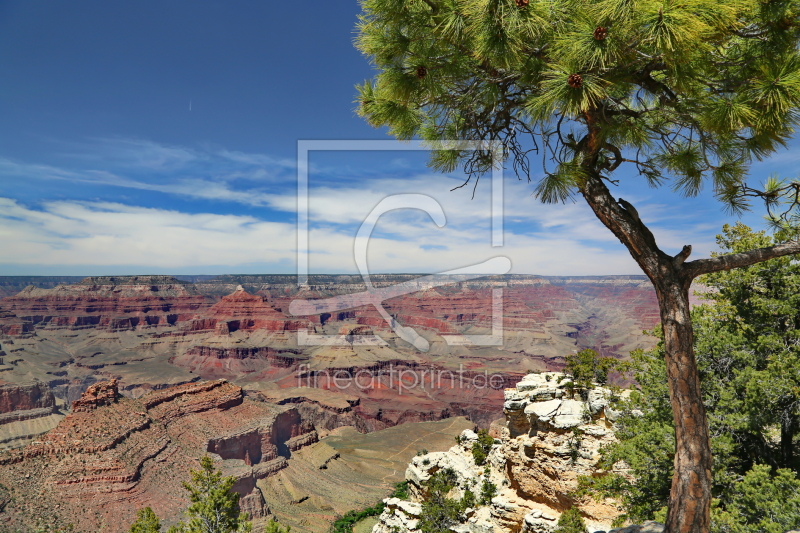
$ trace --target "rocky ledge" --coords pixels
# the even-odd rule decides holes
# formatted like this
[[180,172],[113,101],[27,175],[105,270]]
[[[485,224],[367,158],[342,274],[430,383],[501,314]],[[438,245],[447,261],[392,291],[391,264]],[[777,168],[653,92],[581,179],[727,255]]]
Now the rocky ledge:
[[[611,522],[620,512],[616,502],[610,499],[598,502],[588,497],[577,498],[573,494],[579,476],[591,475],[596,472],[602,446],[614,441],[614,421],[619,414],[613,408],[615,398],[610,389],[598,386],[587,392],[576,391],[570,378],[557,372],[526,375],[514,388],[505,390],[504,419],[495,422],[490,431],[495,440],[483,465],[476,464],[472,451],[479,437],[474,431],[465,430],[456,445],[446,452],[431,453],[415,457],[406,472],[411,500],[385,499],[386,507],[372,533],[415,533],[427,491],[426,481],[438,471],[449,468],[455,472],[456,486],[448,496],[459,500],[468,489],[478,496],[486,479],[496,487],[496,494],[488,504],[466,509],[462,523],[451,528],[456,533],[549,533],[555,529],[560,514],[571,507],[579,509],[591,531],[609,531]],[[611,530],[624,533],[642,532],[655,533],[654,524]]]

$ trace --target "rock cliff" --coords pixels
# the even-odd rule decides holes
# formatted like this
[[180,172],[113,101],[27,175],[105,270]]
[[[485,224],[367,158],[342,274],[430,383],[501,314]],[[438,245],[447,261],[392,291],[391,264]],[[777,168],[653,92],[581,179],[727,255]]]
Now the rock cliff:
[[386,508],[372,533],[416,532],[428,488],[425,483],[438,471],[452,468],[456,478],[455,487],[448,497],[460,499],[468,489],[477,495],[485,482],[493,484],[497,491],[490,503],[467,509],[460,525],[455,525],[452,530],[459,533],[548,533],[554,529],[561,513],[572,506],[579,509],[591,531],[608,530],[611,522],[620,512],[614,500],[599,502],[587,497],[579,498],[573,495],[579,477],[595,473],[600,447],[614,441],[613,422],[618,414],[613,408],[612,390],[599,386],[584,394],[573,389],[571,380],[559,372],[527,374],[515,387],[505,391],[505,419],[492,425],[494,441],[484,464],[477,464],[472,450],[478,441],[478,434],[466,429],[456,445],[446,452],[431,453],[415,457],[406,469],[406,478],[409,482],[411,500],[385,499]]
[[182,385],[154,392],[137,399],[120,397],[114,381],[94,384],[76,403],[75,409],[52,430],[24,448],[0,454],[0,484],[11,495],[12,501],[5,509],[5,516],[14,527],[31,527],[42,521],[55,526],[73,524],[77,530],[117,532],[126,531],[135,518],[136,508],[151,506],[167,524],[175,522],[188,504],[181,482],[189,478],[189,469],[198,467],[201,455],[211,454],[225,475],[234,475],[238,479],[234,489],[241,494],[243,507],[257,520],[270,514],[255,482],[286,467],[286,460],[295,451],[318,439],[310,423],[293,406],[278,406],[246,397],[241,388],[222,380]]
[[2,300],[4,308],[30,329],[36,328],[55,329],[72,329],[99,328],[111,331],[171,325],[191,318],[197,311],[208,307],[210,303],[204,296],[200,295],[192,285],[169,276],[131,276],[127,277],[89,277],[75,285],[59,285],[51,289],[46,289],[29,286],[18,294]]
[[16,383],[8,383],[0,381],[0,450],[22,446],[32,440],[37,436],[55,427],[64,415],[60,412],[54,395],[47,384],[39,381]]

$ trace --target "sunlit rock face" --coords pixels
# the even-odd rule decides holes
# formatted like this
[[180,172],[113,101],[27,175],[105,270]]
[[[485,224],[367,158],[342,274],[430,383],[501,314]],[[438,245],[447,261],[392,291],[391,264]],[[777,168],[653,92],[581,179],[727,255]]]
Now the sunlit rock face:
[[4,512],[6,523],[23,530],[35,526],[35,520],[45,520],[54,526],[74,525],[77,531],[127,532],[138,508],[149,506],[168,523],[175,523],[189,503],[181,482],[190,479],[189,470],[199,468],[199,459],[208,453],[223,473],[237,478],[233,488],[241,497],[241,506],[256,520],[264,519],[270,512],[256,482],[282,470],[293,453],[317,441],[318,437],[311,421],[305,419],[294,405],[285,406],[247,397],[241,388],[224,380],[192,383],[153,392],[135,400],[118,395],[115,380],[93,384],[75,403],[75,408],[53,429],[25,447],[0,454],[0,487],[6,491],[13,488],[15,501]]
[[414,457],[406,472],[409,488],[410,502],[386,499],[386,508],[372,533],[416,532],[428,489],[425,482],[436,472],[449,467],[456,473],[457,482],[449,497],[459,499],[467,489],[478,495],[485,478],[489,479],[498,489],[490,504],[466,510],[466,521],[453,529],[458,532],[505,533],[546,533],[553,530],[561,513],[572,507],[579,508],[591,531],[609,530],[611,521],[621,512],[614,500],[599,501],[572,496],[579,476],[589,476],[596,472],[601,447],[615,441],[613,423],[607,415],[616,399],[609,388],[599,387],[582,393],[574,390],[571,379],[558,371],[527,375],[513,388],[505,389],[504,418],[493,424],[489,433],[495,440],[485,465],[476,465],[472,451],[479,435],[469,430],[463,432],[459,443],[448,451]]

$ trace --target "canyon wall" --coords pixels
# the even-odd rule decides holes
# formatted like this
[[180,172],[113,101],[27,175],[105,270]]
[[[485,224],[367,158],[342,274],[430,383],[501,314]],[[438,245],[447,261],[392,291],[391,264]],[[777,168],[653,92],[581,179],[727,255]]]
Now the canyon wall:
[[54,527],[73,524],[77,530],[117,532],[126,531],[135,518],[136,509],[149,505],[168,524],[176,522],[189,502],[180,482],[189,479],[189,469],[198,468],[200,456],[210,454],[224,474],[237,476],[235,490],[241,494],[243,506],[259,524],[270,514],[256,482],[286,467],[286,460],[292,453],[318,440],[312,424],[293,406],[279,406],[247,397],[241,388],[223,380],[187,384],[156,391],[137,399],[121,397],[114,381],[96,383],[75,402],[72,411],[55,428],[24,448],[0,454],[0,490],[14,498],[5,508],[6,523],[18,527],[32,527],[38,519]]
[[[399,282],[414,292],[397,295],[382,302],[385,309],[397,322],[416,331],[431,347],[423,353],[399,337],[370,303],[362,281],[357,276],[317,276],[299,288],[291,276],[223,276],[190,282],[167,276],[94,277],[49,288],[30,285],[17,294],[0,300],[0,378],[14,385],[35,381],[46,385],[59,401],[68,406],[95,382],[117,379],[120,394],[134,398],[169,387],[211,379],[226,379],[271,397],[275,390],[287,389],[285,397],[308,398],[307,388],[319,389],[312,399],[295,404],[328,431],[347,424],[368,432],[410,422],[438,420],[453,416],[466,416],[483,427],[502,414],[502,389],[514,385],[526,372],[562,369],[565,355],[588,346],[610,356],[624,358],[631,349],[652,347],[654,340],[641,333],[658,322],[654,292],[642,277],[576,278],[547,278],[532,276],[495,276],[437,286],[408,275],[374,275],[375,287],[394,291]],[[288,312],[293,301],[347,296],[351,308],[296,317]],[[472,344],[467,335],[492,335],[494,309],[503,322],[501,346]],[[346,413],[335,413],[323,405],[337,404],[344,396],[358,399]],[[492,307],[497,291],[502,289],[502,304]]]

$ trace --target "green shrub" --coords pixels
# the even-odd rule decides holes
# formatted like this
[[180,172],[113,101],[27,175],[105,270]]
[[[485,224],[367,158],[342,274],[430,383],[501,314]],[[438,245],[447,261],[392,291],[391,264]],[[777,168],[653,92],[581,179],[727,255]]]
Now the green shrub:
[[476,498],[474,494],[470,489],[466,489],[462,497],[461,502],[461,507],[465,510],[469,508],[474,508],[476,505]]
[[448,493],[456,486],[457,476],[453,469],[447,468],[434,473],[425,484],[428,490],[428,495],[423,503],[418,526],[422,533],[450,533],[450,528],[461,521],[464,509],[463,500],[459,501],[447,497]]
[[571,465],[575,463],[580,455],[580,449],[582,444],[583,436],[583,431],[577,427],[573,427],[571,436],[567,442],[567,447],[569,451],[570,461]]
[[394,498],[398,498],[402,500],[408,499],[408,488],[409,482],[406,480],[395,484],[393,492],[391,493],[389,497]]
[[472,451],[473,457],[476,465],[481,466],[485,464],[487,456],[494,443],[494,439],[489,435],[487,430],[481,429],[478,433],[478,440],[473,444]]
[[161,523],[150,506],[137,510],[137,519],[131,526],[129,530],[130,533],[159,533],[161,528]]
[[281,526],[278,522],[273,519],[270,519],[270,522],[265,526],[264,533],[291,533],[291,526],[285,528]]
[[130,533],[158,533],[161,529],[161,522],[150,507],[146,507],[143,509],[139,509],[136,513],[136,522],[131,524]]
[[[351,533],[356,523],[366,518],[381,515],[386,505],[381,501],[375,505],[358,511],[354,510],[349,511],[334,521],[329,530],[330,533]],[[393,492],[388,496],[391,498],[408,499],[408,481],[404,481],[395,484]],[[275,533],[282,533],[280,530]],[[268,531],[266,533],[273,533]]]
[[617,365],[617,360],[611,357],[601,357],[593,350],[589,349],[585,349],[574,354],[566,356],[566,373],[572,376],[574,381],[574,387],[585,390],[593,388],[595,382],[599,384],[606,384],[609,372],[615,369]]
[[186,511],[188,522],[181,522],[169,528],[168,533],[249,533],[252,528],[252,524],[245,513],[240,513],[238,502],[240,494],[230,491],[237,479],[232,476],[224,477],[214,466],[212,459],[207,455],[200,460],[201,466],[200,470],[191,470],[191,481],[183,484],[185,489],[189,492],[190,505]]
[[489,477],[489,473],[488,469],[485,473],[483,481],[481,487],[481,491],[479,501],[481,505],[488,505],[491,503],[491,499],[497,494],[497,488],[495,484],[490,481]]
[[559,518],[556,528],[553,533],[586,533],[586,525],[578,509],[573,507],[565,511]]
[[773,474],[768,465],[754,465],[741,482],[735,485],[726,508],[713,514],[712,531],[731,533],[748,533],[755,531],[762,533],[783,533],[784,531],[796,529],[800,524],[800,481],[790,469],[779,469]]

